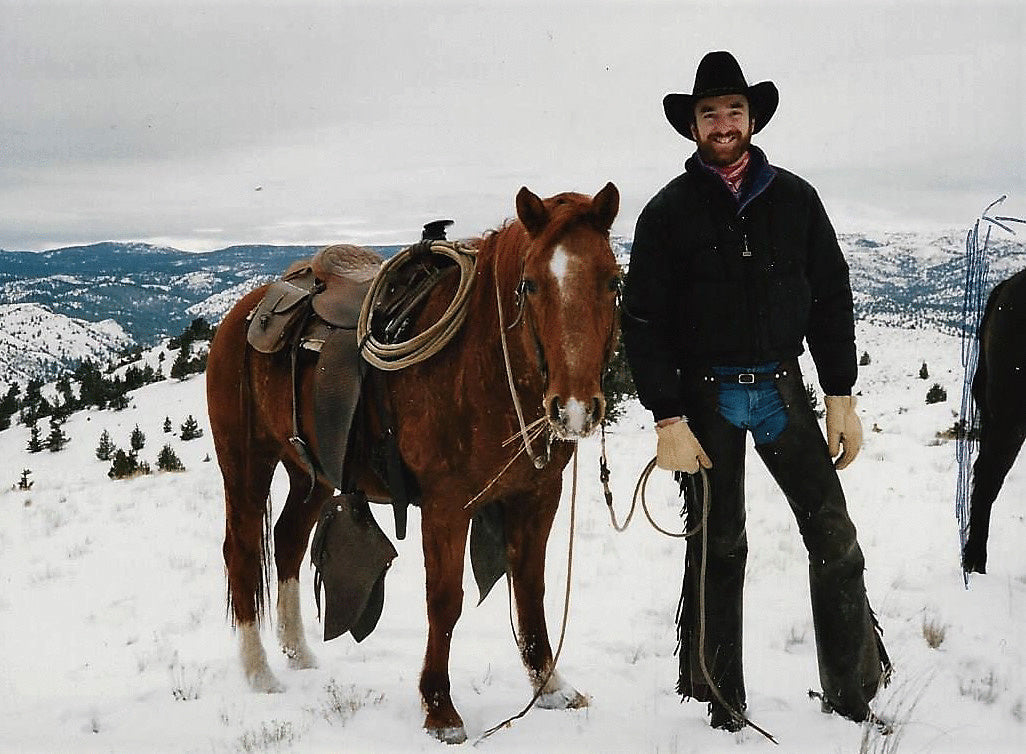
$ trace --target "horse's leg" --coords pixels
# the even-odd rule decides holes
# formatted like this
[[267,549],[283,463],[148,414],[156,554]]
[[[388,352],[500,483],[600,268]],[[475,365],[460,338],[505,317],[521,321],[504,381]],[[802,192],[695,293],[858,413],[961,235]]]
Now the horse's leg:
[[1026,423],[997,422],[987,416],[982,427],[979,457],[974,465],[968,537],[963,552],[963,568],[968,572],[986,573],[988,533],[992,506],[1010,469],[1026,438]]
[[453,705],[450,693],[449,662],[452,632],[462,610],[464,560],[469,521],[460,517],[460,510],[455,517],[442,515],[435,506],[425,505],[422,512],[422,541],[425,561],[428,626],[428,638],[424,664],[420,680],[420,690],[426,714],[424,726],[428,733],[446,743],[461,743],[467,739],[462,719]]
[[558,486],[548,503],[540,504],[537,498],[511,499],[505,505],[505,528],[510,574],[517,611],[520,652],[535,692],[542,686],[537,702],[538,707],[552,709],[580,708],[588,705],[587,697],[565,682],[553,666],[553,658],[546,625],[544,606],[545,582],[544,578],[546,548],[560,495]]
[[263,594],[266,587],[264,553],[267,545],[265,523],[268,494],[277,460],[248,447],[230,448],[223,445],[217,448],[224,479],[226,503],[226,532],[223,549],[228,578],[229,595],[239,642],[240,657],[246,678],[253,690],[263,692],[280,692],[284,688],[271,671],[259,635],[258,618],[261,611]]
[[310,477],[308,471],[287,460],[283,462],[289,475],[290,491],[284,507],[274,527],[275,557],[278,582],[277,611],[277,633],[280,645],[291,668],[304,669],[317,667],[317,661],[306,641],[300,606],[299,571],[308,546],[310,533],[324,503],[332,495],[333,489],[319,481],[310,493]]

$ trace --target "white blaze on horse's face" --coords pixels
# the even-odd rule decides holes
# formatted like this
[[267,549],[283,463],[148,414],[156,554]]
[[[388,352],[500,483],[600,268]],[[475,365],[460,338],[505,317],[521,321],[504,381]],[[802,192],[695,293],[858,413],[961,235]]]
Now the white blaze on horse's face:
[[536,351],[546,381],[542,398],[544,411],[554,435],[570,441],[591,434],[604,417],[605,403],[600,381],[616,337],[616,294],[619,269],[609,243],[609,230],[619,206],[619,193],[611,182],[593,197],[575,193],[565,193],[543,200],[523,187],[517,197],[517,214],[532,240],[523,269],[523,289],[527,294],[524,341],[526,352]]
[[613,295],[610,291],[610,278],[615,276],[615,265],[594,251],[594,237],[589,244],[568,239],[555,245],[538,283],[542,299],[537,325],[545,331],[538,333],[548,371],[549,382],[544,398],[546,414],[557,437],[572,440],[587,436],[596,429],[604,414],[605,401],[600,384],[606,348],[613,329]]

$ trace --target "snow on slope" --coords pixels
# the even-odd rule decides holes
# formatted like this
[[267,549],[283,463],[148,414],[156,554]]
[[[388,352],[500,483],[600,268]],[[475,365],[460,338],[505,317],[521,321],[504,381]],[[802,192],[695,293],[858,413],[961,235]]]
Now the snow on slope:
[[16,382],[24,386],[32,376],[51,373],[58,367],[71,361],[89,358],[99,360],[106,359],[112,351],[117,351],[131,343],[131,339],[118,323],[110,319],[99,322],[88,322],[52,312],[44,306],[26,303],[20,304],[0,305],[0,364],[8,365],[8,371],[0,377],[0,389],[6,390],[7,385]]
[[[387,581],[384,612],[376,631],[360,645],[345,637],[322,644],[307,569],[301,584],[307,635],[321,662],[319,670],[291,671],[274,648],[273,629],[263,629],[272,666],[289,688],[281,695],[255,695],[245,688],[224,606],[222,490],[206,422],[202,375],[183,382],[167,381],[138,390],[128,411],[76,413],[65,427],[73,442],[62,453],[27,454],[27,430],[19,425],[0,434],[0,617],[0,752],[439,752],[451,750],[425,736],[416,686],[426,639],[423,575],[416,511]],[[953,504],[956,469],[953,445],[934,436],[953,423],[962,381],[959,340],[935,333],[860,326],[858,347],[872,356],[857,384],[866,438],[861,456],[841,475],[866,556],[868,591],[896,667],[894,680],[875,705],[883,715],[899,710],[899,752],[1015,752],[1026,749],[1026,547],[1026,461],[1019,460],[994,508],[989,573],[962,587]],[[777,737],[779,748],[749,729],[733,735],[709,729],[703,704],[680,702],[673,689],[676,678],[674,615],[680,588],[684,544],[653,532],[639,513],[624,535],[609,526],[597,473],[598,440],[582,441],[569,622],[559,671],[592,699],[589,709],[566,712],[535,710],[477,747],[493,752],[857,752],[862,744],[861,727],[821,712],[806,691],[818,688],[804,549],[785,501],[752,452],[746,484],[750,549],[746,593],[745,657],[750,717]],[[530,691],[511,636],[502,586],[481,606],[469,575],[465,611],[455,631],[451,662],[454,696],[472,738],[526,705]],[[638,474],[655,449],[649,414],[634,403],[608,437],[614,497],[622,519]],[[92,454],[103,428],[123,447],[137,422],[148,438],[141,456],[153,464],[161,445],[170,441],[188,470],[114,482]],[[550,631],[555,641],[562,615],[570,510],[570,468],[563,503],[550,541],[547,602]],[[680,523],[669,475],[656,475],[648,491],[653,513],[667,528]],[[202,438],[183,443],[159,429],[167,415],[176,429],[192,413],[206,431]],[[926,405],[924,393],[936,381],[947,389],[948,402]],[[23,468],[31,468],[35,486],[28,492],[11,489]],[[945,632],[936,650],[924,641],[923,623]],[[285,498],[281,476],[272,491],[275,511]],[[394,532],[386,507],[375,509],[386,533]],[[884,742],[870,736],[864,751],[883,751]],[[931,378],[917,377],[924,360]]]

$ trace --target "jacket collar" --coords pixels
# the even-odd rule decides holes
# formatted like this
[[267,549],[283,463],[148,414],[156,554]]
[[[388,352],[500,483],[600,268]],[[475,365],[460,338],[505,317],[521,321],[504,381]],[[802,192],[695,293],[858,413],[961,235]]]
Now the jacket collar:
[[705,164],[697,151],[686,161],[685,168],[688,173],[710,180],[737,204],[739,214],[758,196],[763,193],[773,180],[777,173],[774,167],[768,163],[765,153],[758,147],[751,145],[749,148],[750,160],[747,170],[747,174],[741,186],[739,194],[735,197],[714,169]]

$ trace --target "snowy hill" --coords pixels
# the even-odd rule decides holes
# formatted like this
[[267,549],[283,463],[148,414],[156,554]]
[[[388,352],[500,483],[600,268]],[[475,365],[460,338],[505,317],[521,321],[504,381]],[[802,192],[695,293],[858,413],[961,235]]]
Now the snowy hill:
[[[147,347],[178,333],[197,316],[215,324],[242,294],[280,275],[293,260],[310,256],[317,247],[250,245],[232,247],[202,254],[136,243],[104,243],[38,253],[0,251],[0,304],[33,303],[53,313],[55,317],[76,318],[86,330],[98,322],[95,342],[107,342],[103,322],[114,319],[137,345]],[[868,322],[906,327],[928,327],[951,333],[960,332],[965,272],[964,231],[929,233],[900,232],[843,234],[838,237],[850,265],[857,319]],[[17,344],[4,345],[6,327],[0,329],[0,373],[30,374],[42,363],[70,366],[71,362],[48,340],[40,341],[23,364]],[[1021,237],[998,231],[991,240],[989,286],[1026,266],[1026,248]],[[630,239],[614,238],[614,248],[621,263],[629,261]],[[382,256],[392,256],[401,246],[374,247]],[[59,330],[65,320],[59,319],[44,328]]]
[[[752,452],[746,486],[750,551],[745,600],[745,653],[750,717],[778,739],[776,747],[751,730],[732,735],[708,728],[704,705],[677,698],[674,617],[680,586],[684,544],[655,533],[639,513],[624,535],[611,530],[597,474],[598,438],[582,441],[569,621],[559,671],[590,698],[590,708],[566,712],[535,710],[480,744],[480,750],[498,752],[938,752],[1017,752],[1026,749],[1026,508],[1026,461],[1020,458],[994,508],[989,573],[962,587],[953,504],[956,470],[953,444],[936,437],[954,422],[962,382],[959,339],[922,327],[916,333],[861,323],[858,348],[872,355],[857,384],[866,440],[862,454],[841,476],[866,557],[868,591],[896,669],[893,683],[877,698],[876,711],[898,717],[898,732],[885,741],[838,717],[823,715],[807,691],[818,688],[804,549],[788,506]],[[24,425],[0,432],[0,692],[0,752],[449,752],[424,734],[417,684],[426,638],[423,567],[416,512],[387,579],[384,612],[376,631],[360,645],[345,637],[323,644],[312,600],[310,570],[303,569],[301,592],[308,640],[321,661],[319,669],[293,672],[275,652],[273,626],[263,631],[272,667],[288,688],[282,695],[256,695],[246,690],[224,604],[222,489],[206,419],[203,377],[137,389],[128,410],[77,412],[64,427],[73,440],[63,452],[28,454]],[[526,705],[530,689],[510,633],[507,602],[501,583],[482,607],[469,574],[463,615],[455,631],[451,662],[454,696],[472,738]],[[650,417],[635,402],[607,437],[617,515],[625,517],[636,478],[655,449]],[[187,470],[114,482],[93,452],[103,429],[123,448],[136,423],[147,436],[141,457],[152,464],[163,443],[173,446]],[[550,542],[546,600],[550,632],[558,636],[567,566],[570,500],[565,493]],[[678,503],[667,475],[655,475],[648,490],[653,514],[665,527],[679,526]],[[205,435],[186,443],[160,429],[167,416],[176,430],[189,414],[198,419]],[[947,388],[948,401],[927,406],[924,396],[933,381]],[[285,500],[284,477],[278,476],[271,499],[276,512]],[[374,509],[386,533],[394,532],[386,507]],[[31,469],[32,490],[15,489],[23,469]],[[929,364],[930,380],[918,379],[921,362]],[[942,639],[935,649],[926,642],[925,632]]]
[[41,305],[29,303],[16,304],[0,304],[0,368],[0,389],[6,390],[7,385],[13,383],[25,384],[33,377],[51,377],[62,371],[70,364],[87,358],[101,362],[132,343],[132,339],[116,321],[109,319],[97,322],[90,322],[56,313]]

